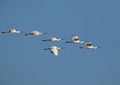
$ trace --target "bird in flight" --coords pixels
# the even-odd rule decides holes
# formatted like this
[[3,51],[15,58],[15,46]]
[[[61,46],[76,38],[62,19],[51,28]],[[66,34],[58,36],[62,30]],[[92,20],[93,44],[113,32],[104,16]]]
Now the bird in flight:
[[2,32],[3,34],[6,33],[21,33],[22,31],[14,29],[10,29],[10,30]]
[[84,41],[80,40],[78,36],[76,35],[72,35],[72,41],[68,41],[65,43],[77,43],[75,44],[79,43],[82,44],[86,42],[87,41]]
[[44,34],[48,34],[44,32],[40,32],[35,30],[33,31],[24,35],[27,35],[25,36],[29,35],[33,35],[38,36]]
[[43,50],[50,50],[50,52],[56,56],[58,56],[58,50],[63,49],[63,48],[55,46],[51,46],[50,48],[46,48]]
[[95,46],[93,46],[92,42],[86,42],[85,45],[85,47],[80,47],[82,50],[82,48],[91,49],[96,49],[101,47]]
[[53,41],[51,42],[56,41],[64,40],[61,38],[51,37],[51,38],[44,40],[41,41]]

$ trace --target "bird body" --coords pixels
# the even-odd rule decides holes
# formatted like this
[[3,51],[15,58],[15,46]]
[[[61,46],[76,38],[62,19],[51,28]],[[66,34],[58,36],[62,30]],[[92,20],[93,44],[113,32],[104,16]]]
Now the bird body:
[[73,43],[77,44],[78,43],[82,44],[86,41],[81,41],[78,36],[74,35],[72,35],[72,41],[68,41],[65,43]]
[[81,48],[92,49],[96,49],[101,47],[95,46],[94,45],[93,47],[92,42],[88,42],[84,44],[87,46],[83,47],[79,47]]
[[33,35],[38,36],[43,34],[47,34],[48,33],[40,32],[35,30],[27,34],[24,35]]
[[58,50],[62,48],[56,46],[52,46],[49,48],[43,49],[46,50],[50,50],[50,52],[56,56],[58,56]]
[[21,33],[21,31],[14,29],[10,29],[10,30],[2,32],[3,33]]
[[56,41],[64,40],[61,38],[51,37],[51,38],[44,40],[41,41],[53,41],[51,42]]
[[50,49],[51,53],[52,53],[56,56],[58,56],[58,48],[56,46],[52,46]]

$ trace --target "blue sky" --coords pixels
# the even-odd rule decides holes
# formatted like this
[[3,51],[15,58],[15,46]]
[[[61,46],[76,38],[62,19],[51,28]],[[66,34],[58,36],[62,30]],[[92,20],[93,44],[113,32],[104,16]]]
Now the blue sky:
[[[24,36],[24,33],[18,34],[0,34],[0,85],[120,85],[120,49],[118,45],[120,42],[119,34],[120,30],[120,4],[120,0],[0,0],[0,32],[14,28],[19,30],[23,30],[26,34],[27,33],[33,30],[37,30],[49,33],[48,34],[39,36]],[[66,44],[65,41],[70,40],[72,34],[76,34],[83,40],[87,40],[92,41],[94,45],[103,47],[95,50],[82,49],[78,48],[82,45]],[[45,51],[42,49],[55,45],[59,47],[64,47],[67,49],[60,50],[58,57],[53,56],[49,51]],[[60,37],[64,38],[66,40],[59,42],[42,42],[42,39],[46,39],[53,36]]]

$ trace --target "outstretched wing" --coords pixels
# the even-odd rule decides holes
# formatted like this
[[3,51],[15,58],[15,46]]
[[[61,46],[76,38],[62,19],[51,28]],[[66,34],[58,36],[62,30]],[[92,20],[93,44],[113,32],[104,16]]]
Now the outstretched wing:
[[79,37],[77,36],[72,36],[72,41],[78,41],[79,39]]

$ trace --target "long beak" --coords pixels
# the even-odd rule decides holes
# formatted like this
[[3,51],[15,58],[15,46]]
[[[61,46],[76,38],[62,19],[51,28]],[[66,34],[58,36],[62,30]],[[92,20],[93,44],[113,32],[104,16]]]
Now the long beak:
[[29,35],[31,34],[25,34],[25,36]]
[[25,36],[30,35],[32,35],[32,33],[27,33],[29,34],[25,34]]
[[80,49],[83,49],[85,47],[80,47]]
[[46,41],[50,41],[48,40],[42,40],[43,42]]
[[2,32],[3,34],[7,32]]
[[8,31],[4,31],[3,33],[2,31],[2,34],[6,33],[10,33]]
[[49,50],[51,48],[44,48],[46,49],[42,49],[45,50]]
[[66,43],[72,43],[72,41],[66,41]]

